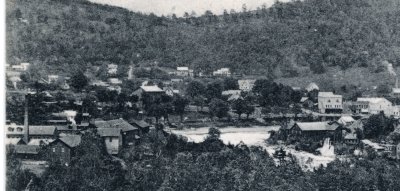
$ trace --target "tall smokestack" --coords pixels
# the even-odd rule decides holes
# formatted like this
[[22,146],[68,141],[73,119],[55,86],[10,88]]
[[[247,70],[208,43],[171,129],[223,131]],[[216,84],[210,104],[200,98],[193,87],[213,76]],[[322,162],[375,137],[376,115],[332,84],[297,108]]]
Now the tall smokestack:
[[29,118],[28,111],[28,103],[29,95],[27,94],[25,95],[24,112],[24,135],[23,139],[26,144],[28,144],[29,140],[29,125],[28,116]]

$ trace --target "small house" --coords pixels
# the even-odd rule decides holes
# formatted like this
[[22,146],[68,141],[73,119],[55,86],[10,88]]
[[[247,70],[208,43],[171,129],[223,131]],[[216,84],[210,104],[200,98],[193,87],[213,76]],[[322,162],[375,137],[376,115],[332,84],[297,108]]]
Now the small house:
[[107,153],[111,155],[117,155],[119,152],[120,147],[122,147],[122,136],[121,129],[117,128],[97,128],[97,134],[102,138],[103,138],[106,148]]
[[247,91],[247,92],[252,90],[255,84],[256,80],[252,79],[241,79],[243,80],[238,80],[239,89],[243,91]]
[[67,166],[70,164],[71,158],[75,154],[74,151],[75,147],[77,147],[81,142],[81,136],[79,135],[68,135],[66,136],[62,136],[51,143],[49,145],[49,150],[50,154],[49,155],[51,161],[66,165]]
[[232,76],[231,75],[230,69],[228,68],[222,68],[220,69],[219,69],[213,72],[213,76],[228,77]]
[[134,144],[136,140],[140,138],[139,135],[139,129],[136,127],[130,124],[126,121],[122,119],[114,119],[116,120],[102,121],[96,121],[95,124],[96,127],[102,129],[109,128],[114,129],[118,129],[122,131],[122,144],[120,145],[129,146],[130,146]]
[[344,140],[345,143],[351,145],[359,144],[358,143],[359,141],[356,134],[354,133],[347,133],[349,134],[345,135]]
[[14,151],[17,157],[23,159],[38,159],[39,157],[40,146],[38,145],[26,145],[20,144],[22,145],[14,145]]

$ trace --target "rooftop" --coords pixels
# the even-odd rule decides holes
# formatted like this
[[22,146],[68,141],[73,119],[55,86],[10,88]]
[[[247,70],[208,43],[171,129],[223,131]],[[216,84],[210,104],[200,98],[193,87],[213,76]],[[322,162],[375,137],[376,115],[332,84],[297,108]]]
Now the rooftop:
[[81,142],[81,136],[79,135],[66,135],[59,138],[59,140],[63,142],[67,145],[72,148],[78,146]]
[[386,98],[374,97],[367,98],[361,97],[359,98],[357,98],[357,102],[361,101],[360,102],[366,101],[364,102],[374,103],[385,102],[389,102]]
[[318,97],[329,97],[342,98],[342,95],[337,95],[332,92],[319,92],[318,95]]
[[56,126],[29,126],[29,135],[55,135],[55,132],[57,128]]
[[339,125],[337,123],[323,122],[298,122],[296,123],[302,131],[333,131],[337,129]]
[[135,130],[139,129],[135,127],[130,124],[126,121],[122,119],[114,119],[116,120],[102,121],[95,121],[94,123],[97,128],[115,128],[120,129],[124,132]]
[[15,147],[14,148],[16,153],[21,154],[38,154],[39,152],[39,148],[41,148],[37,145],[15,145]]
[[119,137],[121,132],[121,129],[115,128],[99,128],[98,127],[97,132],[101,137]]
[[157,86],[155,85],[151,86],[141,86],[141,89],[143,89],[143,91],[148,92],[163,92],[163,90]]

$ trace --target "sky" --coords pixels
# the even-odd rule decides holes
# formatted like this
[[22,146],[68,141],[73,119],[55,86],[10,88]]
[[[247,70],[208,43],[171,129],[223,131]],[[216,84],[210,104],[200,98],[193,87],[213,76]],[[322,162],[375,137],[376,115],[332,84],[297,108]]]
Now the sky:
[[[196,16],[202,15],[207,10],[211,10],[215,14],[222,14],[224,9],[228,10],[228,13],[232,8],[236,11],[242,11],[242,5],[245,4],[248,10],[254,10],[258,7],[260,7],[264,4],[268,7],[272,5],[276,0],[89,0],[96,3],[107,4],[126,8],[132,11],[146,13],[153,13],[159,16],[163,15],[166,16],[171,15],[174,13],[178,16],[182,16],[184,12],[188,12],[189,14],[193,11],[198,15]],[[280,2],[286,2],[291,0],[280,0]]]

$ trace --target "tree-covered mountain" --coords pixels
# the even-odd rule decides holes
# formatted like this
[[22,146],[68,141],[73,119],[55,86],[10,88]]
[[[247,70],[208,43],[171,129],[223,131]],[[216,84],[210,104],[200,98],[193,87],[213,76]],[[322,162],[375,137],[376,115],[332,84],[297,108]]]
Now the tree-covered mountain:
[[207,72],[220,67],[229,67],[235,72],[247,74],[269,74],[273,76],[295,76],[304,71],[311,71],[315,73],[323,73],[329,66],[339,66],[344,70],[350,67],[370,67],[374,72],[385,59],[395,65],[400,65],[400,2],[396,0],[308,0],[285,3],[278,2],[270,8],[263,7],[249,12],[244,5],[242,12],[225,11],[223,15],[217,16],[208,11],[200,16],[188,14],[181,18],[172,17],[160,17],[131,12],[126,9],[91,3],[85,0],[64,1],[60,0],[7,0],[7,56],[9,64],[24,62],[37,63],[50,69],[68,72],[72,68],[80,69],[93,65],[101,65],[108,62],[123,65],[143,65],[156,64],[167,67],[188,66]]

